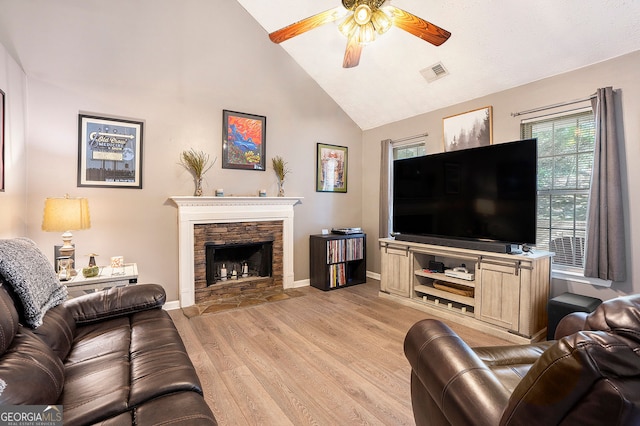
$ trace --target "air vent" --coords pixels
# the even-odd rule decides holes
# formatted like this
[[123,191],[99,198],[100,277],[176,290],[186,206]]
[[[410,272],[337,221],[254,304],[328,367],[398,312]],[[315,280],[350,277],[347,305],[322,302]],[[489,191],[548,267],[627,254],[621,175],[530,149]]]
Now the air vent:
[[449,74],[443,64],[440,62],[435,64],[420,71],[421,75],[430,83],[436,80],[444,77]]

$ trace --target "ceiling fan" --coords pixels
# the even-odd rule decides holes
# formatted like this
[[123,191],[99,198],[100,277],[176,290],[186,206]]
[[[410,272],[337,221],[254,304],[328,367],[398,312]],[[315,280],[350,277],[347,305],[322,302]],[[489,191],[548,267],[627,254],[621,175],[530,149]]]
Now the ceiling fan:
[[348,38],[347,46],[343,62],[344,69],[358,66],[363,46],[375,40],[376,36],[383,34],[394,25],[438,47],[450,37],[450,32],[401,9],[384,3],[388,0],[342,0],[342,5],[320,13],[287,26],[269,34],[270,39],[275,43],[280,43],[324,24],[336,21],[345,18],[339,26],[339,30]]

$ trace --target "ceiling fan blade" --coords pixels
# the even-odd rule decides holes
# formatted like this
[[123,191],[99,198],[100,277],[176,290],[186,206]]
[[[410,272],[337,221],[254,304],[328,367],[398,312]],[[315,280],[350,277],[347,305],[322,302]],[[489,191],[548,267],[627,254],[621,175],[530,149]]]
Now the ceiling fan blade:
[[280,43],[301,34],[327,23],[335,21],[345,16],[349,13],[344,7],[338,5],[338,7],[322,12],[285,27],[269,34],[271,41],[275,43]]
[[352,68],[358,66],[361,54],[363,47],[363,45],[357,42],[356,37],[351,37],[349,38],[343,62],[343,68]]
[[445,42],[451,36],[450,32],[410,13],[393,6],[388,6],[393,13],[394,18],[393,23],[395,26],[412,34],[434,45],[438,46]]

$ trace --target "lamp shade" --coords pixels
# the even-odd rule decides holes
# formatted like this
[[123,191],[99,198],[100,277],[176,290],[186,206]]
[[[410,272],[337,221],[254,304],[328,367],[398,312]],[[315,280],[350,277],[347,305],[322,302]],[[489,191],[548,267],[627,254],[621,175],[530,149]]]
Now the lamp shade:
[[42,227],[42,231],[57,231],[61,232],[86,229],[90,228],[90,219],[88,203],[88,199],[84,198],[70,198],[68,195],[63,198],[47,198],[45,201],[44,213]]

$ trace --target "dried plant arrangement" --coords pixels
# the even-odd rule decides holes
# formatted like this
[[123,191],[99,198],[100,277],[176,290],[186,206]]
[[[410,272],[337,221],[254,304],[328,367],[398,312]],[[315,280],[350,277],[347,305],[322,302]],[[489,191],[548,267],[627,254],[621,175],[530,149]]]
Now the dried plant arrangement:
[[277,177],[281,181],[285,179],[290,172],[290,170],[287,165],[288,164],[281,156],[277,156],[272,159],[272,163],[274,171]]
[[183,167],[189,171],[194,177],[196,187],[194,195],[197,196],[202,196],[202,176],[216,163],[217,157],[210,163],[210,155],[202,151],[197,151],[191,148],[190,150],[181,152],[180,161]]
[[272,165],[275,173],[278,179],[278,196],[284,196],[284,181],[286,177],[291,171],[288,167],[287,162],[280,156],[276,156],[272,158]]

